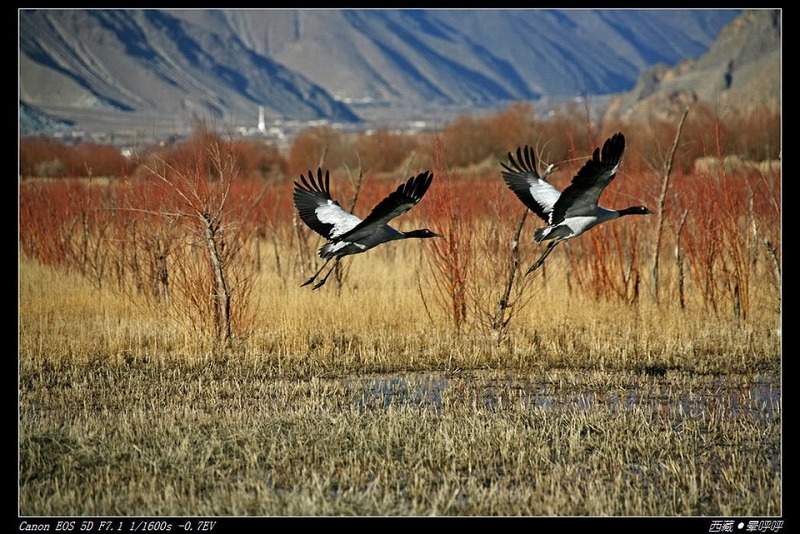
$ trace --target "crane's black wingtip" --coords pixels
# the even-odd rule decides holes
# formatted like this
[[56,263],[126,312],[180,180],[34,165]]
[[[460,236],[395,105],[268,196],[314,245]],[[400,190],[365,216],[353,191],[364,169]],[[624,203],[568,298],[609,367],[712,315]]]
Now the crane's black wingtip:
[[601,158],[603,162],[613,163],[618,163],[620,160],[625,149],[625,137],[620,131],[607,139],[602,146],[602,153],[599,147],[594,150],[593,159],[599,161]]
[[430,171],[425,171],[425,172],[421,174],[424,176],[425,189],[427,190],[427,189],[431,184],[433,180],[434,174]]
[[625,137],[622,132],[618,132],[613,135],[607,140],[606,139],[605,145],[612,147],[617,151],[622,151],[625,146]]
[[425,171],[421,173],[420,173],[415,177],[416,181],[420,183],[424,183],[429,185],[432,181],[433,177],[433,173],[430,171]]
[[433,179],[433,173],[429,171],[424,171],[410,178],[406,183],[401,185],[398,189],[402,194],[417,200],[421,199],[430,187]]
[[538,177],[538,173],[536,171],[536,160],[533,148],[528,145],[518,146],[516,150],[516,158],[510,150],[507,155],[508,164],[501,162],[501,165],[505,171],[513,174],[516,173],[532,173]]
[[330,171],[326,170],[323,179],[323,172],[321,167],[319,167],[315,177],[313,171],[308,170],[307,176],[301,173],[300,176],[300,182],[294,181],[295,191],[299,191],[299,190],[312,193],[320,193],[330,197]]

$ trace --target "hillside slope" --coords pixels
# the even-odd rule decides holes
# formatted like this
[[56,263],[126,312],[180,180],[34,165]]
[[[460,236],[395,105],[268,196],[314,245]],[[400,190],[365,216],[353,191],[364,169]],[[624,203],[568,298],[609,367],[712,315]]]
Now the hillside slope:
[[34,10],[20,10],[19,92],[22,118],[48,117],[47,121],[27,121],[32,125],[52,125],[63,119],[88,130],[116,131],[135,126],[158,130],[179,130],[208,117],[229,125],[254,124],[258,108],[262,107],[268,120],[352,122],[376,117],[433,116],[448,109],[487,109],[510,102],[616,93],[632,89],[642,70],[659,63],[671,64],[706,53],[722,27],[740,13],[736,10],[244,10],[124,10],[120,9]]
[[644,71],[631,92],[613,98],[605,117],[631,120],[656,118],[674,121],[689,106],[697,102],[705,102],[722,114],[731,108],[740,112],[758,108],[781,109],[781,13],[777,10],[751,10],[743,13],[723,28],[717,40],[706,53],[698,58],[682,62],[675,66],[660,64]]

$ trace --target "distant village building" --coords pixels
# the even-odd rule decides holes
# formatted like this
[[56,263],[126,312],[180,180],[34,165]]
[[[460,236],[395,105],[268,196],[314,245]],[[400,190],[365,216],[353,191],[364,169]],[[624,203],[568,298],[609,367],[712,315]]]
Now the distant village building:
[[262,133],[266,133],[266,124],[265,119],[264,110],[263,106],[259,106],[258,126],[257,127],[258,131]]

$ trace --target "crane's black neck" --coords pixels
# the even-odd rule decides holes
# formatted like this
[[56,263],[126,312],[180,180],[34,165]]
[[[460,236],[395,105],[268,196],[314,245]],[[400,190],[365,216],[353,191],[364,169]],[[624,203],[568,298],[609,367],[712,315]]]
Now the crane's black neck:
[[623,209],[617,211],[620,216],[631,215],[642,215],[652,213],[644,206],[634,206]]
[[404,238],[429,238],[436,237],[440,234],[437,234],[428,229],[421,229],[419,230],[415,230],[404,232]]

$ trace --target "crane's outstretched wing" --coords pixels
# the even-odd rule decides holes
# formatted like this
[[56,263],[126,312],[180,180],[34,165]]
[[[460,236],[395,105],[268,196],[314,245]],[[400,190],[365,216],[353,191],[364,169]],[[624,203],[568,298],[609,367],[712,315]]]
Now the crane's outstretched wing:
[[344,234],[340,235],[337,239],[351,239],[363,230],[370,228],[376,228],[384,226],[390,221],[408,211],[420,201],[431,185],[433,177],[431,172],[427,171],[410,178],[406,183],[402,184],[393,192],[377,204],[366,218],[357,225]]
[[625,147],[625,139],[622,133],[617,133],[605,141],[601,152],[600,148],[596,148],[593,153],[592,158],[587,161],[572,180],[571,184],[562,192],[560,198],[554,207],[551,224],[557,224],[563,221],[567,216],[578,216],[593,212],[594,208],[598,204],[601,194],[614,178],[618,169]]
[[504,170],[502,174],[506,184],[527,207],[546,222],[550,223],[550,214],[561,193],[560,191],[540,176],[536,170],[535,159],[532,148],[526,145],[523,149],[518,146],[515,159],[510,151],[508,154],[509,164],[501,163]]
[[294,204],[300,217],[307,226],[324,237],[330,240],[340,237],[361,223],[361,219],[343,209],[339,203],[331,197],[329,184],[330,180],[329,171],[326,171],[323,180],[322,169],[318,168],[316,180],[310,170],[308,174],[308,180],[301,174],[302,184],[294,181],[295,189],[293,195]]

